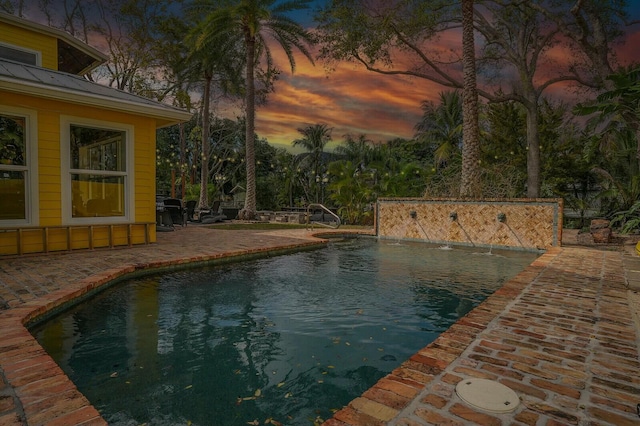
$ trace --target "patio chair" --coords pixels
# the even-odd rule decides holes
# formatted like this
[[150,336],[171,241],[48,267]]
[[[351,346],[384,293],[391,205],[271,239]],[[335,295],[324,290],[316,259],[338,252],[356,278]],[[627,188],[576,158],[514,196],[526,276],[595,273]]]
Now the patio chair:
[[220,206],[221,202],[220,200],[215,200],[209,210],[201,210],[199,217],[201,223],[213,223],[220,222],[227,219],[226,215],[219,213]]
[[196,220],[194,218],[196,207],[198,202],[195,200],[190,200],[185,203],[185,206],[187,214],[187,220],[192,222]]
[[172,198],[167,198],[163,200],[164,207],[170,214],[173,224],[179,224],[182,226],[187,226],[187,213],[185,208],[184,208],[180,199]]

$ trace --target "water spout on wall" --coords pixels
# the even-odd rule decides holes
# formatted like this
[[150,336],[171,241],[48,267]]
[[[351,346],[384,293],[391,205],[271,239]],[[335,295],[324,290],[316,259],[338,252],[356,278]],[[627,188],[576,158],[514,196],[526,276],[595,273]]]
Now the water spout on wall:
[[525,245],[522,241],[519,235],[513,230],[509,224],[505,222],[504,224],[513,236],[520,246],[520,247],[524,248],[525,246]]
[[[475,244],[471,237],[465,228],[460,221],[456,213],[454,220],[452,217],[452,220],[455,224],[461,230],[464,235],[465,239],[470,243],[472,247],[475,247]],[[451,217],[455,212],[452,212],[450,215],[450,219]]]
[[423,236],[426,241],[430,243],[431,239],[422,225],[418,219],[415,211],[411,211],[411,216],[414,220],[414,222],[417,227],[419,231]]

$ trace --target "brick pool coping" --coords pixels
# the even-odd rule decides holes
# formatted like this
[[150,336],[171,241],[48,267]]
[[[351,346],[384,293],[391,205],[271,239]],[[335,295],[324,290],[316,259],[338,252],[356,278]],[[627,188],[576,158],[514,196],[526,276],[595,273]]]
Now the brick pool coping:
[[[552,248],[430,344],[421,350],[326,422],[327,426],[362,425],[483,424],[516,424],[533,425],[577,424],[590,421],[600,424],[639,424],[634,405],[640,400],[640,363],[638,359],[638,337],[629,307],[621,252],[586,248]],[[30,320],[125,275],[155,268],[177,267],[192,262],[204,262],[236,256],[250,256],[277,250],[295,250],[313,247],[324,242],[305,231],[239,232],[187,227],[169,235],[159,234],[159,244],[133,248],[8,259],[0,259],[0,284],[16,289],[15,277],[22,277],[35,288],[43,288],[42,281],[57,284],[10,301],[5,289],[0,295],[10,308],[0,311],[0,425],[46,424],[51,425],[106,425],[97,411],[39,345],[24,326]],[[473,409],[461,402],[453,390],[456,383],[468,377],[481,377],[498,381],[516,390],[522,402],[514,413],[495,415]],[[51,263],[64,265],[59,272],[46,270]],[[33,265],[38,265],[46,271],[35,277]],[[74,277],[64,283],[64,276]]]

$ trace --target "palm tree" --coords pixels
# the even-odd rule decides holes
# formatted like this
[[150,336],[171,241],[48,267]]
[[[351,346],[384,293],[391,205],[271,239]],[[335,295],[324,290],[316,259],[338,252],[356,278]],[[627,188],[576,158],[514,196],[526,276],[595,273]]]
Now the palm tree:
[[607,78],[613,88],[601,94],[592,102],[577,105],[573,111],[579,115],[595,114],[587,123],[593,135],[585,148],[587,158],[600,164],[591,169],[600,178],[603,189],[599,195],[602,200],[609,201],[610,205],[602,207],[610,213],[617,210],[628,210],[640,197],[640,67],[636,64],[629,67],[623,67]]
[[293,147],[300,146],[306,149],[309,153],[305,161],[309,166],[311,173],[311,186],[315,188],[315,203],[319,201],[319,184],[318,180],[322,178],[323,171],[321,171],[322,159],[324,148],[331,140],[331,133],[332,129],[325,124],[317,124],[297,129],[303,136],[303,138],[294,140],[292,143]]
[[335,152],[336,154],[345,156],[347,160],[351,161],[361,168],[365,167],[370,160],[373,143],[371,140],[367,139],[366,135],[361,134],[356,138],[350,134],[346,134],[344,143],[336,147]]
[[373,211],[367,208],[375,201],[375,191],[367,184],[366,177],[359,171],[359,165],[347,160],[341,160],[330,163],[328,172],[333,177],[329,185],[330,193],[329,197],[338,209],[338,214],[349,224],[362,224],[369,218],[371,218]]
[[239,90],[240,83],[238,77],[243,64],[241,60],[230,52],[221,48],[222,44],[207,38],[207,31],[206,22],[202,21],[187,34],[184,41],[187,47],[187,55],[183,62],[182,74],[191,81],[201,84],[203,92],[202,103],[201,160],[201,182],[198,209],[209,209],[208,191],[207,190],[210,178],[209,162],[210,154],[210,120],[211,116],[210,111],[212,84],[216,82],[218,87],[226,92]]
[[435,144],[434,159],[436,168],[442,166],[446,165],[454,158],[459,156],[461,152],[463,141],[463,118],[462,101],[458,91],[446,91],[439,94],[440,104],[436,106],[433,102],[425,101],[422,103],[423,115],[421,121],[415,126],[416,132],[415,138],[424,142],[424,143]]
[[[222,47],[223,51],[232,52],[243,51],[245,60],[246,156],[245,160],[246,170],[246,196],[244,208],[239,214],[239,218],[248,220],[255,218],[256,212],[255,124],[256,94],[255,79],[256,70],[263,70],[262,75],[267,77],[267,84],[271,83],[275,75],[275,68],[267,39],[268,34],[286,53],[292,72],[296,69],[293,53],[294,46],[313,63],[313,59],[306,46],[313,43],[312,35],[287,15],[288,13],[307,8],[312,0],[289,0],[276,4],[276,0],[244,0],[228,1],[204,0],[198,3],[192,8],[205,14],[203,25],[205,29],[203,36],[210,41]],[[261,62],[264,58],[266,69],[261,68]]]
[[591,123],[601,128],[598,140],[607,141],[611,135],[615,139],[624,139],[624,133],[631,132],[636,141],[636,160],[640,167],[640,66],[636,65],[626,68],[622,68],[607,78],[614,88],[599,95],[594,102],[576,106],[575,112],[579,115],[597,114]]
[[474,0],[462,0],[462,33],[463,55],[462,59],[463,65],[463,137],[462,170],[460,193],[461,197],[480,196],[480,187],[479,182],[480,172],[479,168],[480,152],[478,115],[478,96],[476,80],[473,16],[474,12]]

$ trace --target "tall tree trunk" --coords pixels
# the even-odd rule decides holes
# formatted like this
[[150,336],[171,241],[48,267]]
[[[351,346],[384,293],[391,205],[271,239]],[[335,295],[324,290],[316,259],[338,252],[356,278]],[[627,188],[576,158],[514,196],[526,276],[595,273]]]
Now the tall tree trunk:
[[199,209],[209,209],[208,191],[207,193],[209,178],[209,160],[210,150],[209,143],[210,121],[210,89],[212,76],[206,72],[205,77],[205,83],[203,99],[202,141],[201,160],[201,179],[199,203],[198,204]]
[[636,157],[638,169],[637,169],[640,173],[640,125],[637,125],[633,127],[635,127],[636,145]]
[[527,139],[527,198],[540,198],[541,176],[540,141],[538,121],[538,113],[537,98],[534,96],[529,96],[525,104],[527,112],[526,117]]
[[185,134],[184,123],[180,123],[179,126],[180,151],[180,173],[181,199],[184,201],[186,194],[185,169],[186,157],[186,141]]
[[246,63],[246,133],[245,137],[246,153],[245,163],[246,171],[246,190],[245,203],[244,207],[239,214],[240,219],[247,220],[251,220],[255,219],[256,213],[256,180],[255,157],[255,93],[254,70],[255,48],[255,38],[247,34],[246,39],[247,54]]
[[476,84],[476,75],[473,18],[473,0],[462,0],[462,22],[463,44],[463,145],[462,154],[462,170],[460,196],[464,198],[481,196],[481,191],[479,167],[480,151],[478,113],[478,96]]

